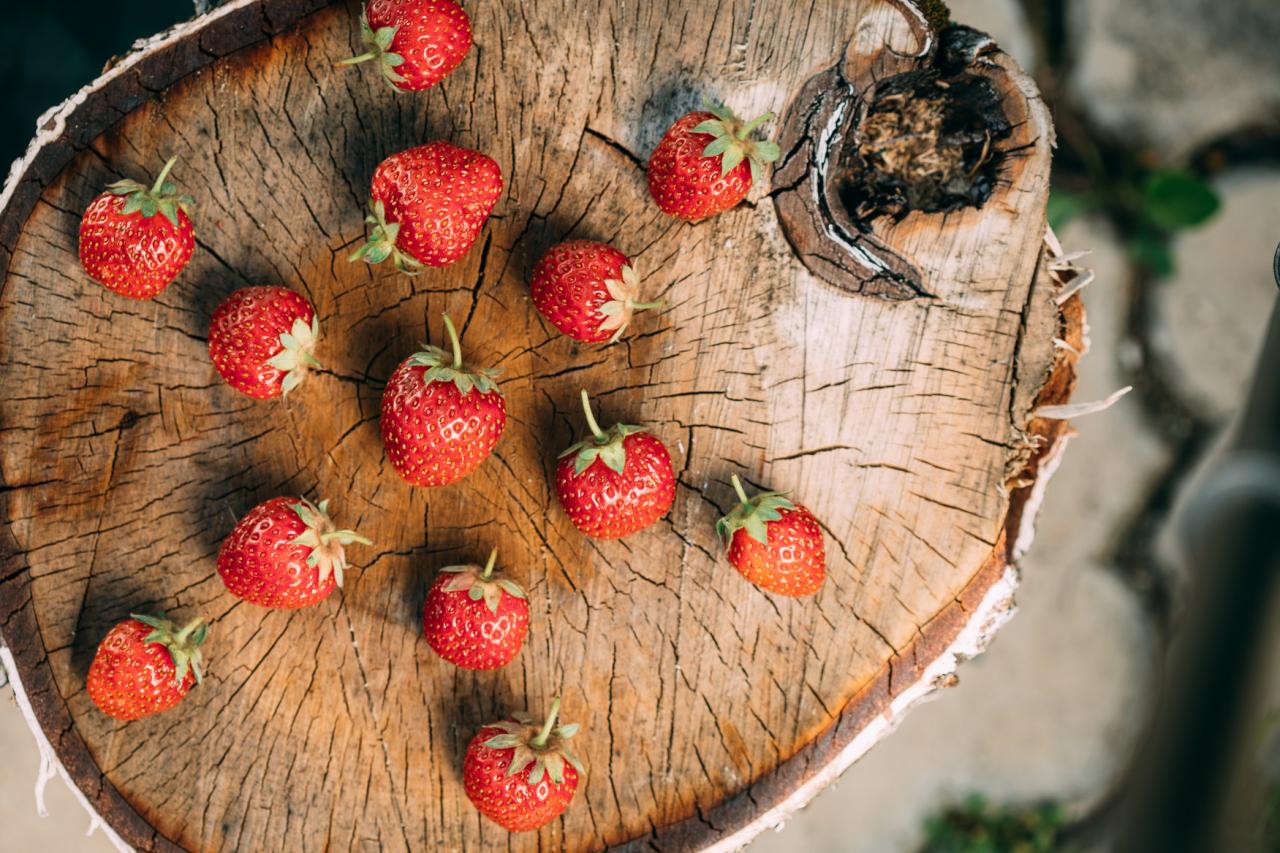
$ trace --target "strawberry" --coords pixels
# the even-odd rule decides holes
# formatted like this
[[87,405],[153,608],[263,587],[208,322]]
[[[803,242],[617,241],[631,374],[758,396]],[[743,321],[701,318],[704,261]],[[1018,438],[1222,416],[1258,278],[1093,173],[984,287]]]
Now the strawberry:
[[433,142],[393,154],[381,162],[373,175],[368,223],[373,226],[366,243],[349,257],[349,261],[362,260],[374,265],[391,257],[397,269],[409,275],[420,273],[422,265],[437,267],[450,265],[468,253],[504,187],[498,163],[483,154],[445,142]]
[[266,399],[288,393],[302,381],[308,368],[321,366],[313,354],[319,329],[314,308],[303,296],[287,288],[275,286],[259,286],[235,290],[213,313],[208,341],[211,360],[220,374],[233,388],[251,397]]
[[584,240],[573,240],[552,246],[535,265],[531,287],[533,300],[537,310],[563,333],[579,342],[592,343],[619,340],[635,311],[661,307],[662,302],[638,302],[639,278],[627,256],[607,244]]
[[222,544],[217,561],[217,569],[227,589],[237,597],[263,607],[293,609],[312,605],[326,598],[336,586],[341,586],[347,563],[343,546],[352,543],[371,544],[369,540],[350,530],[337,530],[327,512],[328,500],[315,505],[302,498],[278,497],[257,505],[240,521]]
[[157,617],[133,614],[131,618],[115,625],[99,644],[87,676],[87,688],[90,698],[104,714],[119,720],[133,720],[170,709],[183,699],[193,685],[203,680],[201,644],[206,640],[207,626],[199,617],[180,629],[161,615]]
[[166,180],[177,158],[172,158],[165,165],[150,189],[133,180],[123,180],[112,184],[92,201],[84,213],[79,230],[79,256],[83,268],[89,276],[114,292],[136,299],[152,299],[174,280],[190,259],[195,245],[194,229],[186,209],[195,202],[188,196],[175,194],[175,186]]
[[474,471],[492,451],[506,426],[506,403],[494,380],[497,370],[464,367],[457,332],[447,314],[443,320],[451,343],[452,357],[442,349],[427,345],[400,364],[390,377],[381,400],[381,433],[385,450],[395,470],[407,482],[416,486],[439,486],[449,484]]
[[717,532],[728,550],[728,560],[747,580],[767,591],[788,596],[803,596],[817,592],[825,577],[825,549],[821,528],[812,514],[804,507],[789,500],[784,493],[770,491],[748,498],[739,478],[733,474],[732,483],[741,503],[716,523]]
[[433,86],[458,67],[472,46],[472,35],[469,17],[461,6],[451,0],[368,0],[361,21],[362,42],[369,48],[367,52],[338,63],[343,66],[376,59],[380,72],[393,88],[402,91],[420,91]]
[[575,444],[560,454],[556,472],[556,488],[559,501],[573,523],[584,534],[597,539],[611,539],[625,536],[647,527],[666,514],[674,501],[675,479],[669,452],[660,440],[637,425],[616,424],[606,432],[600,429],[591,410],[587,394],[584,389],[581,395],[584,412],[592,436]]
[[693,112],[678,119],[667,131],[651,156],[648,168],[649,191],[660,209],[666,213],[686,220],[695,221],[720,213],[738,204],[747,194],[753,183],[760,180],[764,164],[775,161],[780,156],[777,143],[753,139],[751,132],[774,115],[769,113],[744,124],[727,106],[708,106],[709,111]]
[[580,729],[576,723],[555,727],[560,701],[557,697],[545,723],[539,728],[529,714],[515,714],[509,719],[483,727],[470,743],[465,754],[463,770],[464,788],[469,798],[481,813],[510,832],[536,830],[562,814],[574,796],[579,780],[585,772],[580,762],[568,748],[567,741]]
[[497,552],[494,548],[485,566],[467,565],[445,567],[429,589],[424,606],[424,634],[431,648],[446,660],[463,669],[478,670],[496,669],[509,663],[520,650],[529,625],[529,605],[524,590],[513,580],[492,575]]

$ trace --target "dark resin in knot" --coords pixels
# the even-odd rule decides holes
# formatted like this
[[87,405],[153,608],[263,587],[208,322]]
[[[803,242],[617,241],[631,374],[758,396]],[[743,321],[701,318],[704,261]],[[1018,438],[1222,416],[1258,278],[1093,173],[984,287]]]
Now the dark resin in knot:
[[1012,128],[1001,106],[1000,97],[988,78],[964,70],[977,51],[979,33],[960,26],[943,31],[934,63],[929,67],[895,75],[877,84],[855,133],[843,149],[838,165],[837,185],[840,199],[854,220],[865,229],[876,216],[887,215],[900,219],[911,211],[948,212],[966,206],[981,207],[991,194],[1003,155],[996,144],[1011,134]]

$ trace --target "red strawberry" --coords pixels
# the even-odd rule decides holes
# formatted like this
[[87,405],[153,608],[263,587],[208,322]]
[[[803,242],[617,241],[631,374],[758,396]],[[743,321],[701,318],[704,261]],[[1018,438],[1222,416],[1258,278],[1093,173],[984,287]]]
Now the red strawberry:
[[788,596],[803,596],[817,592],[825,577],[825,549],[821,529],[813,515],[804,507],[791,501],[779,492],[765,492],[748,499],[738,476],[733,474],[732,483],[741,501],[731,512],[717,522],[716,529],[727,548],[729,561],[747,580],[767,591]]
[[195,249],[194,229],[186,211],[193,201],[188,195],[175,195],[175,186],[166,180],[175,162],[174,158],[168,161],[150,189],[133,180],[123,180],[112,184],[91,202],[82,219],[79,231],[79,255],[82,266],[88,275],[114,292],[136,299],[150,299],[160,293],[186,265]]
[[422,265],[438,267],[454,263],[469,251],[502,191],[504,182],[498,164],[483,154],[444,142],[433,142],[389,156],[379,164],[373,176],[369,215],[365,221],[373,226],[366,243],[349,257],[350,261],[363,260],[374,265],[392,256],[396,268],[407,274],[419,273]]
[[87,689],[90,697],[103,713],[118,720],[133,720],[173,708],[184,698],[192,686],[203,680],[201,644],[206,640],[207,627],[199,617],[180,629],[162,616],[156,617],[135,614],[111,629],[99,645],[87,676]]
[[775,161],[779,155],[777,143],[753,139],[749,134],[760,125],[774,117],[771,112],[744,124],[727,106],[710,106],[708,111],[689,113],[676,121],[668,130],[651,156],[648,168],[648,183],[652,197],[664,212],[693,222],[720,213],[738,204],[746,196],[754,181],[760,180],[764,163]]
[[481,813],[511,832],[529,831],[545,825],[563,813],[572,799],[584,770],[581,764],[569,749],[567,742],[579,729],[577,723],[555,727],[560,701],[557,697],[545,723],[539,728],[529,714],[515,714],[511,719],[485,726],[470,742],[464,758],[463,778],[466,794]]
[[546,252],[535,267],[531,286],[533,300],[538,311],[562,332],[577,341],[589,343],[618,340],[627,326],[634,311],[661,307],[662,302],[638,302],[639,278],[625,254],[606,244],[584,240],[574,240],[555,245]]
[[433,86],[458,67],[472,46],[472,35],[470,21],[465,11],[454,0],[368,0],[361,21],[362,41],[369,48],[368,52],[338,63],[347,66],[376,59],[383,77],[395,88],[402,91],[420,91]]
[[669,453],[660,440],[638,426],[616,424],[606,432],[600,429],[591,410],[587,395],[584,389],[581,396],[586,419],[592,435],[561,453],[556,471],[556,488],[559,501],[573,523],[584,534],[599,539],[620,538],[647,527],[666,514],[674,501],[675,479]]
[[251,397],[269,398],[288,393],[302,381],[308,368],[321,366],[313,354],[319,329],[314,308],[303,296],[287,288],[275,286],[259,286],[235,290],[214,312],[209,333],[209,352],[216,369],[233,388]]
[[315,604],[327,597],[336,586],[341,586],[347,563],[343,546],[352,543],[371,544],[369,540],[350,530],[337,530],[327,512],[328,500],[315,505],[302,498],[278,497],[257,505],[240,521],[222,544],[217,561],[218,571],[227,589],[237,597],[261,606],[282,609],[294,609]]
[[492,575],[497,552],[494,548],[485,566],[467,565],[445,567],[429,589],[424,606],[424,634],[430,646],[444,659],[464,669],[489,670],[501,667],[510,662],[520,650],[529,625],[529,606],[524,590],[513,580]]
[[452,357],[443,350],[429,345],[400,364],[390,378],[382,396],[381,434],[387,456],[400,476],[414,486],[439,486],[449,484],[474,471],[493,450],[506,424],[506,403],[494,380],[497,370],[464,367],[457,333],[447,314],[443,318],[452,349]]

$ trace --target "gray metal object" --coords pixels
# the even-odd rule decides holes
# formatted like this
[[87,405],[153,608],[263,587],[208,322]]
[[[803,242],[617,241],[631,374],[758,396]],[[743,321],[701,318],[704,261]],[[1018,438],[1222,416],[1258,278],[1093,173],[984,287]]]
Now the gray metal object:
[[[1186,609],[1170,657],[1170,663],[1153,730],[1130,776],[1114,851],[1248,851],[1258,849],[1257,818],[1247,807],[1261,801],[1255,749],[1264,709],[1259,691],[1267,658],[1266,637],[1269,619],[1275,614],[1280,564],[1280,303],[1273,308],[1268,335],[1233,444],[1190,503],[1180,525],[1190,580]],[[1280,246],[1272,264],[1280,287]]]

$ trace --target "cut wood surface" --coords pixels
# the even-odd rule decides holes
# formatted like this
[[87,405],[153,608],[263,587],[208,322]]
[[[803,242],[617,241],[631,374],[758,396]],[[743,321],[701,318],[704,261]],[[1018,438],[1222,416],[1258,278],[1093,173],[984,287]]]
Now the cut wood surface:
[[[417,96],[393,93],[372,70],[333,67],[358,50],[357,3],[241,0],[146,47],[54,115],[12,176],[0,209],[1,474],[0,626],[36,715],[72,778],[122,838],[141,850],[693,849],[736,846],[787,815],[885,730],[903,704],[928,689],[963,637],[983,635],[1008,610],[1014,545],[1066,424],[1031,417],[1035,404],[1066,402],[1073,372],[1083,322],[1077,298],[1059,310],[1042,243],[1052,129],[1032,82],[991,44],[980,45],[972,67],[995,83],[1014,126],[995,192],[982,208],[877,222],[864,234],[827,226],[814,188],[827,138],[812,126],[816,80],[842,80],[853,99],[880,77],[915,66],[933,38],[911,5],[885,0],[666,2],[468,1],[477,47],[445,83]],[[402,484],[384,459],[377,427],[382,383],[420,341],[441,342],[444,311],[456,319],[469,360],[501,367],[510,423],[492,458],[459,484],[427,491]],[[499,162],[508,186],[474,249],[456,265],[412,278],[345,260],[360,241],[372,169],[385,155],[437,137],[480,150]],[[332,499],[335,518],[376,543],[352,548],[346,589],[310,610],[273,613],[232,599],[214,571],[219,542],[254,504],[282,493]],[[620,542],[589,541],[559,511],[550,482],[556,454],[582,434],[578,389],[589,389],[602,420],[647,424],[669,445],[680,484],[674,508],[660,524]],[[777,110],[784,158],[747,204],[693,226],[660,214],[647,195],[643,164],[667,125],[706,96],[726,98],[741,115]],[[588,776],[565,816],[537,833],[512,836],[481,818],[462,793],[460,758],[476,728],[513,710],[543,711],[555,695],[583,731],[575,740]],[[176,182],[195,198],[196,256],[177,282],[151,303],[127,301],[87,279],[75,259],[79,214],[107,182],[149,175],[174,154]],[[207,680],[174,712],[121,725],[96,712],[83,687],[94,646],[115,621],[139,609],[211,617]],[[282,283],[308,296],[320,313],[319,371],[285,402],[252,402],[220,381],[204,339],[213,309],[235,287]],[[421,639],[420,612],[427,584],[440,566],[483,559],[491,547],[530,594],[533,618],[526,649],[503,671],[469,674],[442,662]],[[666,311],[640,314],[620,344],[578,346],[541,321],[528,298],[531,266],[552,242],[577,237],[607,240],[626,252]],[[733,504],[731,473],[757,486],[790,490],[824,522],[829,578],[816,597],[789,601],[752,588],[720,557],[713,522]]]

